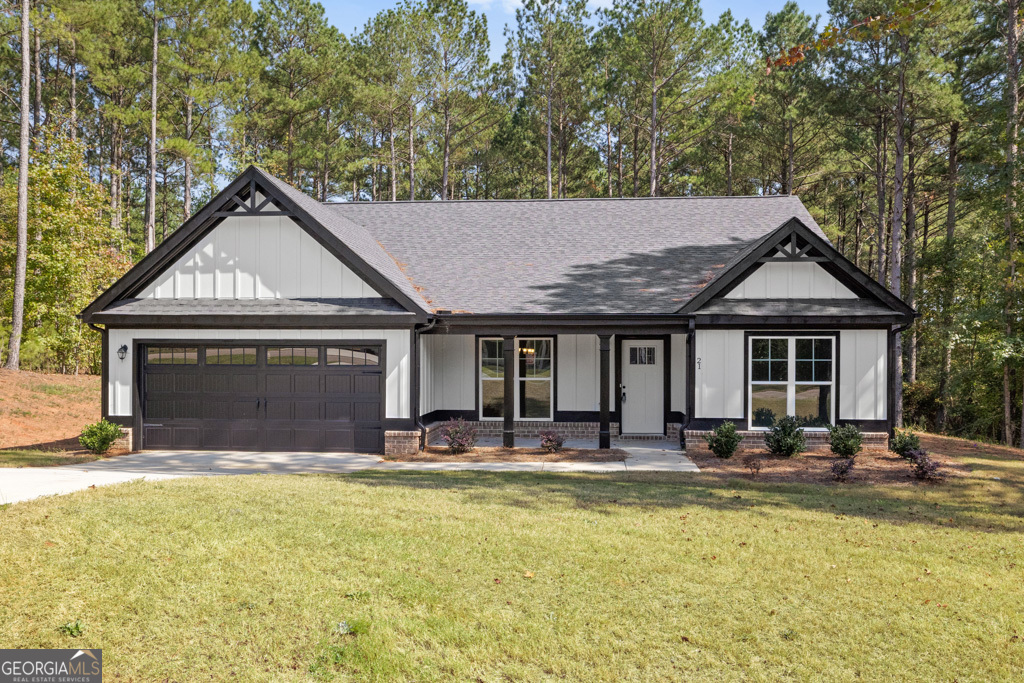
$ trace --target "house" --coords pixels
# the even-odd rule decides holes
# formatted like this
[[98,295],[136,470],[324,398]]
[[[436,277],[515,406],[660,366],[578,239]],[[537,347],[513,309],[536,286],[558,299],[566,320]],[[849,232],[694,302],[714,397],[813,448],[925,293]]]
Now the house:
[[501,436],[506,444],[548,428],[607,446],[616,434],[679,439],[692,448],[703,444],[700,434],[729,419],[755,442],[777,416],[796,415],[815,444],[831,423],[853,423],[881,443],[891,428],[894,334],[912,321],[915,311],[852,264],[832,246],[796,196],[495,201],[321,203],[256,168],[248,169],[82,312],[82,319],[103,332],[103,416],[129,430],[135,449],[197,449],[404,452],[436,437],[439,421],[456,416],[476,422],[484,435]]

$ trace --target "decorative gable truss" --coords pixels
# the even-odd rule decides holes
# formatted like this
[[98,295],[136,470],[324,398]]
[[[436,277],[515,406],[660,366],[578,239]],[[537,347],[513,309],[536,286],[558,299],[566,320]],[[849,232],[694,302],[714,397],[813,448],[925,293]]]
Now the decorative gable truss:
[[[871,314],[876,317],[911,320],[915,312],[908,305],[874,280],[846,258],[828,242],[794,217],[755,243],[681,308],[679,313],[752,314],[825,315],[828,311],[837,316],[845,314]],[[752,303],[744,308],[743,302]]]
[[[296,202],[276,187],[274,179],[251,166],[80,314],[86,321],[118,302],[129,300],[178,299],[280,299],[323,300],[390,299],[418,319],[426,319],[423,307],[347,245]],[[309,199],[310,210],[316,213],[315,200]]]

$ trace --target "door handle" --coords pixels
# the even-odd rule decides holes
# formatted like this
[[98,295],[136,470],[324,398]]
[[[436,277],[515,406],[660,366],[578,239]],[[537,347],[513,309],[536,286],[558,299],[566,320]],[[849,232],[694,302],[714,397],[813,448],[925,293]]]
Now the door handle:
[[626,401],[626,396],[625,385],[621,383],[620,387],[621,397],[620,395],[621,403],[625,403]]

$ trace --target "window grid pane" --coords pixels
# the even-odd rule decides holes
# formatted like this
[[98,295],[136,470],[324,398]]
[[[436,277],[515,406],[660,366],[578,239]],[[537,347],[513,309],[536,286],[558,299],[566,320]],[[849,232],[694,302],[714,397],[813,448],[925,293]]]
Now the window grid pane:
[[198,365],[198,347],[147,347],[146,356],[146,363],[154,365]]
[[315,366],[319,364],[319,349],[316,347],[268,347],[267,352],[267,365],[306,366]]
[[[751,428],[768,428],[779,418],[791,412],[803,428],[822,429],[833,423],[834,379],[834,337],[779,337],[775,338],[752,338],[750,345],[750,420]],[[793,344],[794,376],[792,382],[788,374],[788,356],[791,342]]]

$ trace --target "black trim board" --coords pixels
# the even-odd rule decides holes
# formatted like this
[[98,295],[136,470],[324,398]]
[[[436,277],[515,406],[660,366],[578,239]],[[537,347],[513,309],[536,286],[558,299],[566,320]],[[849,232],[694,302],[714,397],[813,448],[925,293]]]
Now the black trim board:
[[762,259],[772,254],[777,246],[794,237],[800,238],[813,249],[818,251],[825,259],[815,259],[827,272],[860,296],[879,300],[904,319],[912,318],[916,312],[898,297],[874,280],[846,258],[834,247],[795,217],[788,220],[775,230],[753,244],[738,262],[713,280],[679,309],[678,313],[692,314],[698,312],[701,307],[713,298],[725,295],[763,264]]
[[[427,313],[423,306],[409,298],[392,282],[367,263],[299,206],[278,191],[263,171],[251,165],[238,177],[109,288],[78,315],[87,322],[93,321],[93,315],[115,302],[131,296],[147,286],[176,261],[184,252],[216,227],[227,216],[217,215],[222,207],[232,203],[235,195],[247,189],[251,194],[256,188],[276,204],[284,206],[301,229],[305,230],[309,235],[382,295],[393,298],[409,311],[417,316],[417,322],[425,322]],[[246,213],[228,212],[230,216],[242,216]]]

